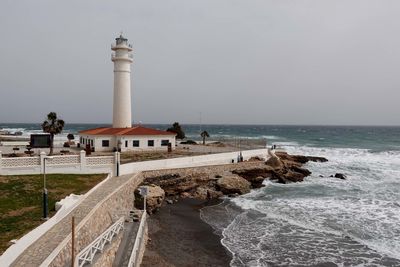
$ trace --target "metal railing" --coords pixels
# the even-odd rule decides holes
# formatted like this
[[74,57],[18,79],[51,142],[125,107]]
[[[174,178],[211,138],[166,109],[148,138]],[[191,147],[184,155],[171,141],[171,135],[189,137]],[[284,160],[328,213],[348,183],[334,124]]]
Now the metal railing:
[[147,224],[147,213],[144,209],[141,219],[138,231],[136,237],[133,249],[129,260],[128,267],[135,267],[139,266],[139,259],[140,259],[139,255],[142,249],[142,246],[144,246],[144,242],[145,228]]
[[104,247],[107,243],[111,243],[113,237],[117,235],[120,231],[124,229],[124,217],[122,217],[112,225],[98,237],[78,254],[75,259],[74,266],[81,267],[87,264],[91,264],[97,252],[102,252]]

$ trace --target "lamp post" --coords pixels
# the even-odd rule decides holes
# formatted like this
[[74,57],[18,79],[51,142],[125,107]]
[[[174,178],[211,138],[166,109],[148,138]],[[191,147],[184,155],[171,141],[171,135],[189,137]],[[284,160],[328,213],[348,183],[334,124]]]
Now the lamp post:
[[50,157],[48,156],[43,158],[43,219],[46,220],[48,219],[48,192],[46,186],[46,160],[49,159],[53,159],[53,157]]

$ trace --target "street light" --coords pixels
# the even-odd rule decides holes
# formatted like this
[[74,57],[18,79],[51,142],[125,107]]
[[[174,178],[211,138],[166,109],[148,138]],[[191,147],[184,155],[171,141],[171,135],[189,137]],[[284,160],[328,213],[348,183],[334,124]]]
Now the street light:
[[43,219],[46,220],[48,219],[48,192],[46,186],[46,159],[53,159],[53,157],[47,156],[43,158]]

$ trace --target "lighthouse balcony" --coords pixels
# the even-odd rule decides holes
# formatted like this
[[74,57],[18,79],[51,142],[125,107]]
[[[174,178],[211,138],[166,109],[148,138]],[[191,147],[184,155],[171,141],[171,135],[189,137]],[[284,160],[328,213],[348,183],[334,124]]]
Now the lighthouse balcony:
[[133,55],[131,54],[126,54],[122,56],[118,56],[114,53],[112,53],[111,56],[111,60],[113,61],[120,60],[124,60],[128,61],[133,62]]
[[117,44],[111,44],[111,48],[114,52],[115,51],[119,49],[125,49],[129,51],[132,51],[133,49],[131,44],[121,43]]

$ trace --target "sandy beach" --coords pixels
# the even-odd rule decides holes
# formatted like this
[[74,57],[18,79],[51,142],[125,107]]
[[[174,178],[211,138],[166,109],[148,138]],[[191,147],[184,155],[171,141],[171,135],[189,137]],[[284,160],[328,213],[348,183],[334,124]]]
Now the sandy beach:
[[214,233],[213,228],[200,219],[199,209],[204,206],[206,202],[194,199],[181,199],[176,203],[164,206],[157,212],[149,217],[149,236],[150,240],[147,245],[142,264],[141,266],[149,267],[152,266],[229,266],[231,259],[231,255],[222,245],[220,241],[220,237]]

